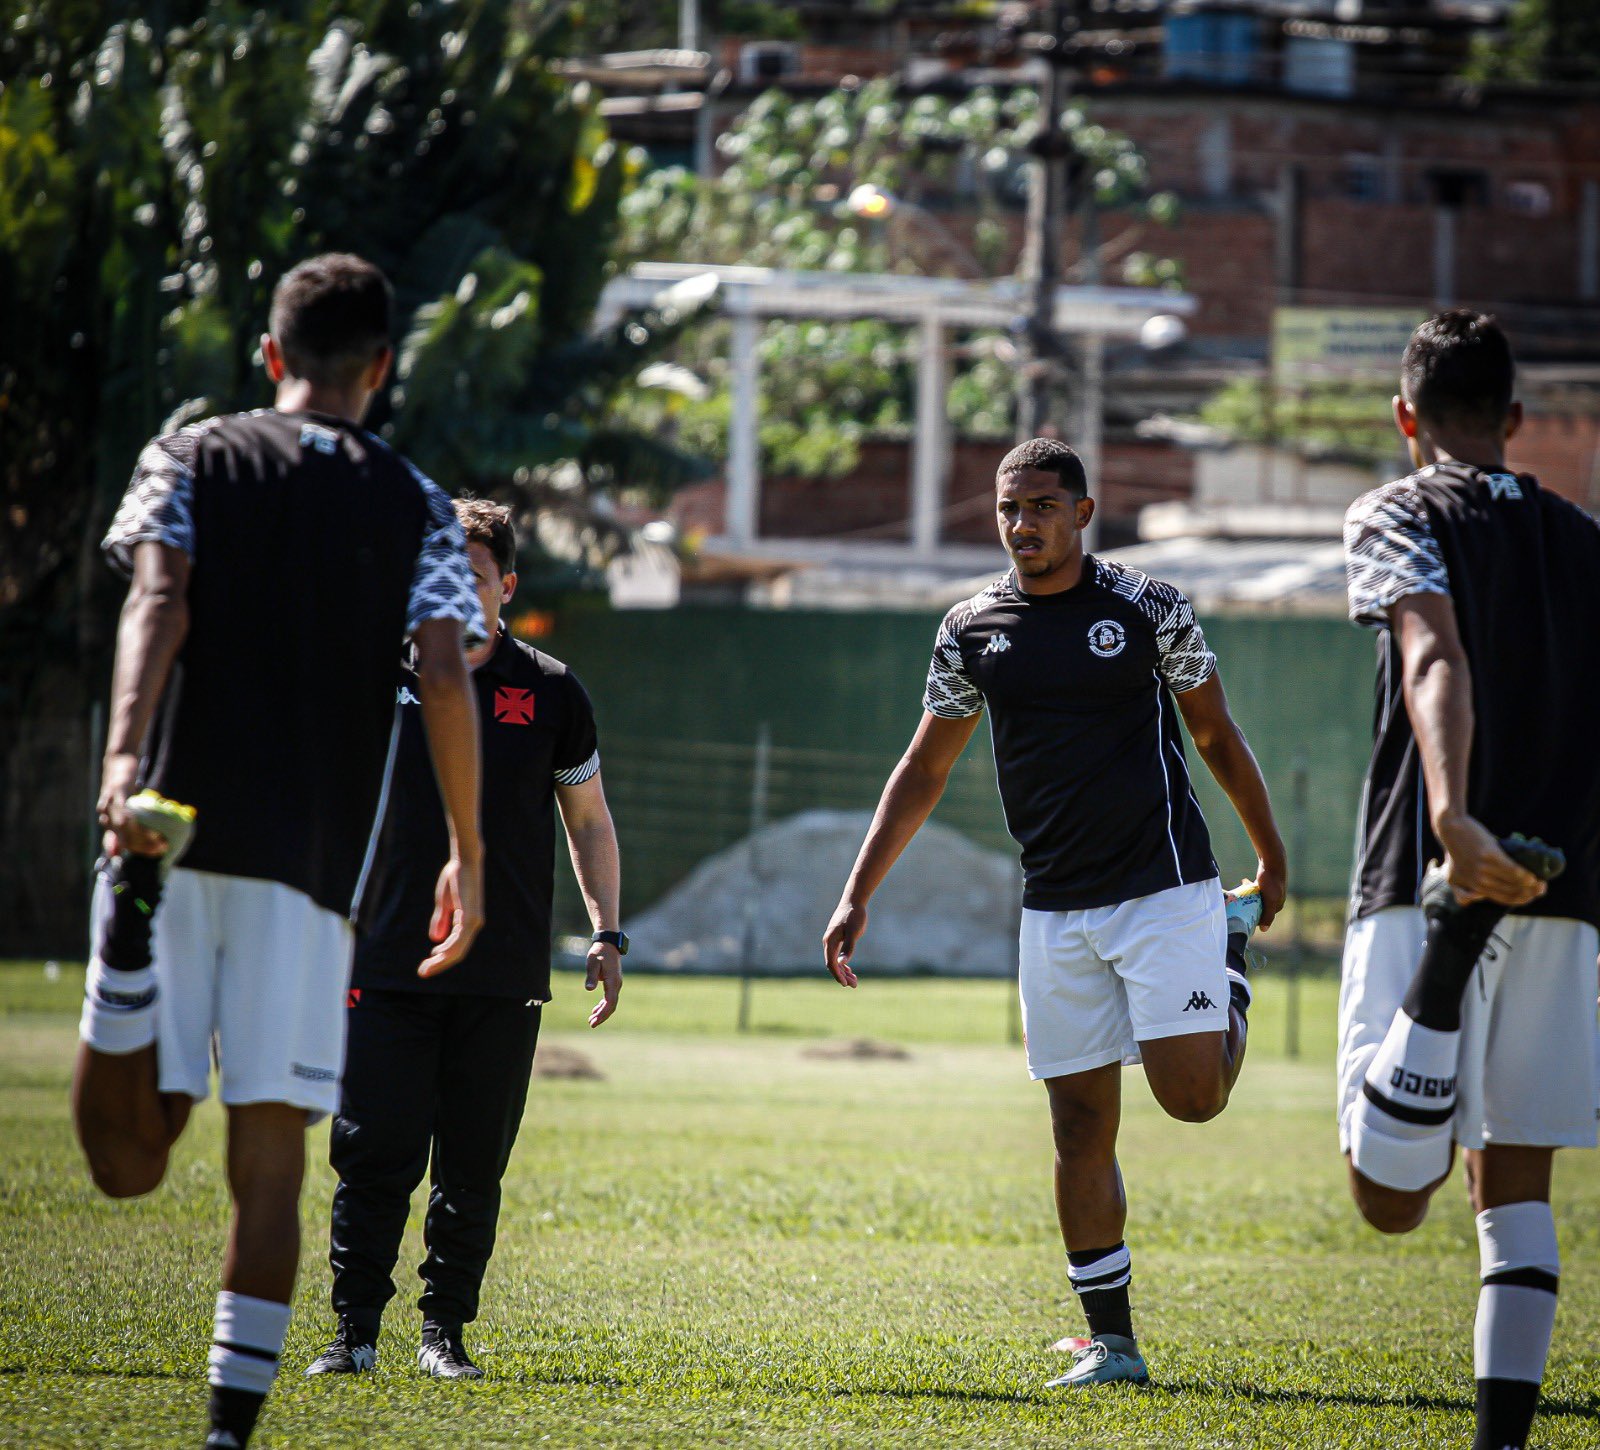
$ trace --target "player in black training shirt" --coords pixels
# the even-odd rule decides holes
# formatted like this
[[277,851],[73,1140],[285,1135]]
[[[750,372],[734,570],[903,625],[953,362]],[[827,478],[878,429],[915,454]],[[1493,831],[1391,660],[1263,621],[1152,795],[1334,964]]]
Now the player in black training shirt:
[[[1271,922],[1285,896],[1285,856],[1260,771],[1227,706],[1217,668],[1186,597],[1170,586],[1082,551],[1082,531],[1094,512],[1080,459],[1062,443],[1037,438],[1006,455],[997,474],[997,519],[1013,570],[949,613],[939,629],[919,729],[890,780],[824,940],[826,965],[841,985],[857,985],[850,962],[866,930],[869,898],[938,801],[952,766],[988,706],[1000,792],[1009,828],[1020,844],[1025,878],[1019,976],[1029,1072],[1047,1084],[1056,1148],[1056,1202],[1071,1283],[1083,1303],[1092,1338],[1077,1342],[1073,1368],[1051,1384],[1070,1388],[1149,1377],[1134,1339],[1129,1306],[1130,1258],[1123,1236],[1127,1208],[1116,1156],[1122,1065],[1142,1062],[1153,1093],[1170,1116],[1200,1122],[1223,1110],[1242,1064],[1249,997],[1243,950],[1252,929]],[[1191,791],[1178,722],[1180,714],[1206,764],[1233,802],[1259,855],[1256,877],[1225,902],[1203,818]]]
[[[443,972],[465,953],[483,920],[477,730],[462,644],[481,641],[484,627],[460,528],[445,494],[358,423],[390,366],[390,290],[380,270],[354,256],[328,255],[300,264],[277,284],[263,355],[276,391],[275,408],[214,418],[148,444],[104,544],[114,563],[133,575],[119,630],[99,813],[109,838],[96,883],[95,921],[73,1101],[76,1126],[96,1185],[115,1198],[154,1190],[194,1102],[206,1097],[214,1058],[227,1115],[227,1178],[234,1209],[209,1359],[211,1447],[245,1445],[278,1367],[297,1268],[305,1129],[336,1106],[344,1043],[343,1001],[350,968],[351,914],[387,768],[394,713],[394,657],[407,635],[415,643],[429,741],[450,820],[450,850],[439,875],[434,945],[420,971]],[[147,791],[194,809],[193,838],[176,865],[182,816],[168,811],[165,837],[140,821]]]
[[[1375,743],[1364,791],[1340,1004],[1340,1132],[1357,1206],[1377,1229],[1402,1234],[1420,1223],[1460,1144],[1479,1235],[1482,1275],[1476,1331],[1477,1450],[1505,1450],[1526,1444],[1551,1336],[1560,1268],[1549,1192],[1554,1148],[1596,1145],[1595,967],[1600,921],[1600,773],[1594,765],[1600,692],[1600,528],[1590,516],[1505,465],[1505,445],[1521,421],[1510,346],[1492,318],[1462,310],[1443,313],[1418,328],[1405,351],[1395,416],[1418,471],[1359,498],[1346,514],[1345,537],[1351,618],[1380,631]],[[1565,852],[1565,870],[1547,882],[1557,862],[1515,836],[1538,837]]]

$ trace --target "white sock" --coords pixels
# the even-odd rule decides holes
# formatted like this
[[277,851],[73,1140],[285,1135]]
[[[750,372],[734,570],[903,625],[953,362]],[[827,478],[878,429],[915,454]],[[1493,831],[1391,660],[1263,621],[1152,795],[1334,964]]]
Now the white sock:
[[1447,1121],[1455,1106],[1460,1032],[1435,1030],[1414,1021],[1403,1009],[1398,1009],[1387,1033],[1366,1073],[1366,1083],[1387,1102],[1401,1109],[1396,1115],[1410,1126],[1426,1126],[1412,1121],[1416,1117],[1428,1117],[1436,1122]]
[[275,1378],[292,1311],[288,1305],[225,1291],[219,1293],[216,1300],[214,1338],[208,1361],[208,1382],[213,1386],[265,1396]]
[[1560,1266],[1552,1208],[1547,1202],[1526,1201],[1488,1209],[1477,1215],[1482,1283],[1474,1331],[1475,1377],[1479,1380],[1508,1380],[1538,1383],[1542,1380],[1555,1317]]
[[94,1050],[111,1055],[126,1055],[153,1044],[157,1036],[156,1000],[157,984],[153,967],[127,971],[108,969],[95,957],[90,961],[86,977],[84,1005],[80,1019],[80,1039]]
[[1351,1160],[1356,1169],[1372,1181],[1401,1191],[1418,1191],[1441,1178],[1449,1168],[1460,1031],[1443,1032],[1420,1025],[1400,1008],[1367,1071],[1350,1119]]

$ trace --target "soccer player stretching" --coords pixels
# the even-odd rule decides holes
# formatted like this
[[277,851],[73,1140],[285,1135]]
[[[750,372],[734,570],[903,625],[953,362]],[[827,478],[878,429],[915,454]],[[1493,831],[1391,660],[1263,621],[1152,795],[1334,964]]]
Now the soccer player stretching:
[[[1216,666],[1187,599],[1171,586],[1084,552],[1081,535],[1094,510],[1079,457],[1060,442],[1036,438],[1007,454],[996,476],[997,519],[1013,570],[948,613],[938,632],[920,725],[889,781],[824,940],[826,966],[842,985],[857,985],[850,963],[866,931],[870,897],[935,805],[985,706],[989,707],[999,787],[1010,831],[1020,844],[1024,878],[1019,977],[1029,1073],[1047,1087],[1054,1135],[1056,1203],[1071,1284],[1080,1296],[1092,1336],[1054,1387],[1149,1379],[1131,1324],[1125,1194],[1116,1156],[1122,1065],[1142,1062],[1153,1094],[1168,1115],[1203,1122],[1223,1110],[1243,1062],[1249,994],[1244,949],[1252,929],[1270,922],[1285,898],[1285,855],[1259,768],[1228,707]],[[1202,757],[1235,806],[1259,857],[1256,878],[1225,903],[1205,824],[1191,790],[1177,719],[1180,714]]]
[[99,813],[109,839],[97,882],[92,950],[73,1093],[74,1121],[96,1186],[114,1198],[138,1196],[157,1187],[194,1102],[205,1098],[214,1055],[227,1117],[227,1177],[233,1212],[209,1359],[211,1448],[244,1446],[278,1367],[297,1269],[305,1129],[337,1106],[352,939],[349,922],[387,773],[395,711],[394,665],[406,634],[416,643],[421,707],[450,824],[451,853],[439,880],[428,974],[446,969],[467,951],[483,919],[476,714],[462,646],[483,640],[483,622],[460,526],[445,494],[358,424],[391,363],[389,286],[379,269],[353,256],[329,255],[300,264],[277,284],[263,355],[277,389],[275,408],[214,418],[148,444],[105,543],[113,561],[133,575],[120,621]]
[[1492,318],[1457,309],[1423,323],[1406,347],[1394,413],[1418,471],[1357,499],[1344,524],[1351,617],[1380,631],[1375,745],[1365,785],[1340,1005],[1340,1129],[1354,1198],[1365,1219],[1385,1233],[1405,1233],[1419,1224],[1460,1143],[1478,1230],[1482,1276],[1474,1341],[1478,1450],[1520,1450],[1528,1438],[1553,1326],[1560,1266],[1549,1189],[1555,1147],[1596,1145],[1595,969],[1600,908],[1600,772],[1595,769],[1595,722],[1600,700],[1600,527],[1586,514],[1505,466],[1504,445],[1521,421],[1510,346]]

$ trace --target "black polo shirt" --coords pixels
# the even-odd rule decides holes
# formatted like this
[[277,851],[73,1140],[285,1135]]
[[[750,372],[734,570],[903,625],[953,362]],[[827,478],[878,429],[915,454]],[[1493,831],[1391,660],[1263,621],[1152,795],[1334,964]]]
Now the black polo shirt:
[[998,782],[1009,830],[1020,845],[1025,908],[1062,911],[1109,906],[1217,876],[1206,825],[1192,793],[1173,694],[1196,688],[1217,669],[1188,599],[1172,586],[1110,561],[1086,555],[1079,584],[1054,594],[1027,594],[1010,573],[949,612],[938,633],[923,705],[933,715],[961,719],[989,708]]
[[417,969],[432,947],[428,935],[437,878],[448,857],[448,830],[423,726],[415,673],[404,669],[398,691],[399,728],[394,772],[360,913],[352,986],[461,995],[467,994],[549,1001],[556,784],[581,784],[600,769],[591,701],[575,676],[559,661],[511,638],[502,623],[494,653],[474,672],[482,751],[482,826],[485,851],[485,925],[464,960],[438,977],[419,979]]

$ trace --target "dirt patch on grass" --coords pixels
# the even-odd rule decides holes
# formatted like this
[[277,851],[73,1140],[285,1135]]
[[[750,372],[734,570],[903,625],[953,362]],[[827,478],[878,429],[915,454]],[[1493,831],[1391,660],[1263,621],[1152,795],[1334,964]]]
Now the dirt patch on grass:
[[902,1046],[866,1038],[858,1038],[840,1042],[825,1042],[801,1050],[801,1057],[831,1061],[908,1061],[912,1054]]
[[577,1050],[554,1044],[541,1044],[537,1047],[532,1076],[550,1079],[589,1081],[605,1081],[605,1076],[587,1055]]

